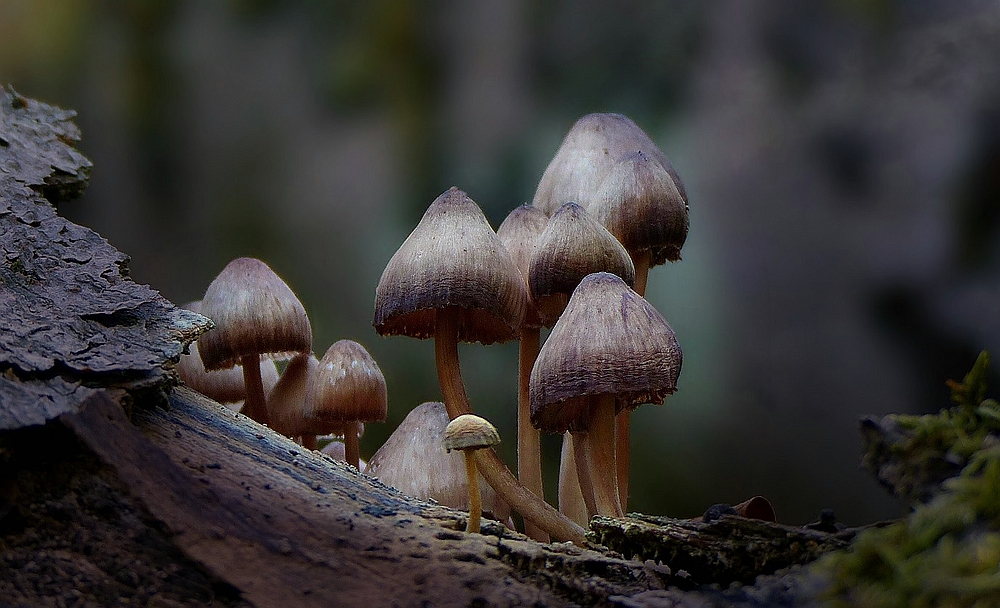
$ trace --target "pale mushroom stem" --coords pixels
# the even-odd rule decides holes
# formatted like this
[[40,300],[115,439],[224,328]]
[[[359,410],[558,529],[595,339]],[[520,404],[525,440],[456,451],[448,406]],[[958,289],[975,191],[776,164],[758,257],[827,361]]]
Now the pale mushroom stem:
[[359,470],[360,457],[359,438],[357,430],[357,424],[351,422],[346,425],[344,434],[345,456],[345,462],[352,465]]
[[[518,480],[544,502],[544,494],[540,455],[540,432],[532,426],[530,419],[529,384],[531,369],[540,350],[540,333],[538,328],[522,328],[519,346],[519,382],[518,405]],[[550,536],[532,522],[525,520],[525,534],[531,538],[540,542],[550,542]]]
[[301,445],[306,449],[313,450],[317,450],[317,439],[315,434],[302,434],[301,437]]
[[479,485],[475,454],[478,450],[474,450],[468,449],[463,451],[468,481],[469,501],[469,514],[467,522],[466,532],[480,533],[480,526],[482,507],[481,491]]
[[[479,472],[500,496],[505,501],[526,520],[530,520],[558,541],[570,541],[582,546],[586,543],[584,529],[561,514],[531,492],[517,481],[493,449],[477,450],[476,456]],[[437,311],[435,342],[436,364],[440,387],[449,417],[453,419],[462,414],[473,413],[462,380],[458,356],[458,341],[457,310],[449,308]]]
[[[589,411],[588,432],[574,433],[574,449],[580,483],[591,517],[595,514],[612,517],[622,517],[624,513],[618,495],[617,472],[615,454],[615,400],[613,395],[607,394],[592,397]],[[588,491],[592,492],[592,498],[588,498]],[[589,475],[589,479],[585,479],[585,475]]]
[[594,484],[591,470],[583,448],[587,444],[586,431],[575,431],[571,433],[573,446],[572,451],[574,467],[576,471],[576,476],[581,495],[584,502],[587,521],[599,512],[597,507]]
[[269,423],[260,368],[260,355],[242,356],[240,361],[243,371],[246,396],[242,412],[247,416],[261,424],[265,425]]
[[563,434],[563,440],[560,459],[558,494],[559,511],[581,526],[586,526],[588,522],[588,514],[587,509],[576,470],[572,434],[568,432]]
[[[623,509],[627,509],[630,487],[630,427],[631,411],[626,409],[619,413],[616,417],[615,432],[617,468],[618,489],[619,501]],[[651,261],[651,251],[646,250],[633,253],[632,258],[635,269],[635,291],[644,298]]]

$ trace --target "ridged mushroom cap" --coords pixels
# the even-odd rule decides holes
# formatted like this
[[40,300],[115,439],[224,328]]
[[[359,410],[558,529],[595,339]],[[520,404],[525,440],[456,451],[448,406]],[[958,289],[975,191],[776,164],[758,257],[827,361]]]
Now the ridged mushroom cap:
[[642,151],[631,153],[614,165],[587,210],[600,222],[632,253],[649,250],[652,255],[651,265],[680,260],[680,251],[686,239],[689,226],[688,206],[675,186],[674,181],[662,165]]
[[500,443],[500,437],[496,428],[487,420],[473,414],[463,414],[450,421],[445,430],[443,445],[446,451],[456,450],[483,449]]
[[564,202],[574,201],[589,210],[596,193],[614,164],[632,152],[641,151],[656,160],[670,174],[683,200],[688,201],[682,182],[666,156],[642,129],[626,116],[612,113],[593,113],[582,117],[571,128],[539,181],[532,204],[551,216]]
[[376,362],[363,346],[353,340],[341,340],[331,345],[320,361],[306,391],[305,406],[305,417],[310,420],[342,424],[355,421],[385,421],[387,414],[387,395],[385,378]]
[[595,272],[610,272],[619,276],[629,285],[634,285],[635,269],[628,252],[617,239],[580,206],[572,201],[562,205],[549,220],[545,230],[540,237],[529,264],[529,284],[531,297],[536,301],[543,326],[552,326],[563,312],[571,294],[584,277]]
[[199,338],[199,350],[206,369],[211,370],[227,368],[237,364],[241,357],[268,355],[277,356],[310,351],[312,340],[311,326],[303,306],[287,284],[262,261],[252,258],[237,258],[229,263],[210,284],[202,300],[201,314],[210,318],[216,325],[215,329],[208,331]]
[[547,432],[561,433],[570,430],[583,430],[591,396],[613,394],[616,399],[616,410],[631,409],[643,403],[661,403],[665,397],[675,391],[682,363],[682,353],[673,331],[661,314],[615,275],[601,272],[587,276],[575,290],[564,313],[556,324],[542,348],[531,373],[530,384],[531,420],[536,427]]
[[548,221],[548,216],[537,208],[530,205],[521,205],[510,212],[498,228],[497,233],[498,238],[510,254],[516,266],[524,279],[527,297],[525,315],[522,326],[528,328],[537,328],[541,326],[541,321],[536,304],[528,288],[529,265],[538,241],[545,229]]
[[[443,445],[445,430],[450,421],[444,404],[439,402],[428,402],[418,406],[411,411],[369,461],[366,473],[410,496],[422,499],[432,499],[443,505],[458,509],[468,509],[468,495],[467,476],[462,454],[447,453]],[[509,515],[509,508],[496,494],[480,475],[479,481],[483,500],[483,510],[492,514],[497,520],[506,522]]]
[[419,338],[433,337],[436,332],[436,310],[452,307],[459,311],[459,340],[486,344],[510,340],[516,337],[525,313],[526,293],[523,281],[510,255],[501,243],[480,209],[463,191],[453,187],[437,198],[429,207],[418,224],[386,265],[376,289],[374,325],[380,335],[406,335]]
[[309,430],[316,427],[305,416],[305,402],[307,387],[318,370],[319,361],[312,352],[298,354],[290,360],[276,385],[269,391],[266,401],[270,427],[275,431],[289,437],[294,437],[306,433],[315,434],[336,433],[340,428],[334,424],[329,424],[316,430]]

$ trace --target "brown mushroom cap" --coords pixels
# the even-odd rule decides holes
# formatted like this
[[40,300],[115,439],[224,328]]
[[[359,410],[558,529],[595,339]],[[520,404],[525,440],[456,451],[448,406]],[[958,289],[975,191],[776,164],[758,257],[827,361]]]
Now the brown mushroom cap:
[[269,391],[266,402],[269,418],[269,425],[274,431],[289,437],[295,437],[306,433],[319,434],[336,432],[340,427],[330,422],[319,430],[312,430],[316,425],[305,417],[305,400],[308,385],[319,369],[319,361],[312,352],[297,355],[290,360],[276,385]]
[[619,276],[630,286],[635,282],[635,270],[631,258],[621,243],[579,205],[572,201],[562,205],[550,219],[538,242],[529,264],[529,283],[531,295],[536,301],[543,324],[550,327],[554,324],[565,307],[570,295],[584,277],[595,272],[610,272]]
[[527,297],[525,316],[522,325],[528,328],[536,328],[541,326],[541,321],[536,304],[527,287],[528,282],[530,261],[538,241],[545,229],[548,222],[548,216],[537,208],[530,205],[521,205],[510,212],[497,229],[498,238],[511,255],[524,280]]
[[387,264],[376,289],[374,325],[380,335],[406,335],[419,338],[433,337],[436,332],[436,310],[452,307],[459,311],[458,328],[459,340],[489,343],[511,340],[516,337],[525,313],[526,297],[524,284],[510,255],[500,242],[479,207],[462,190],[452,187],[431,204],[418,224]]
[[651,254],[651,265],[680,260],[680,251],[686,239],[689,226],[688,206],[675,185],[674,181],[661,164],[641,150],[630,153],[612,167],[588,209],[594,218],[601,223],[632,253],[649,250]]
[[558,150],[539,181],[532,204],[551,216],[564,202],[575,201],[589,210],[595,195],[614,164],[631,152],[642,151],[662,165],[672,178],[683,200],[687,201],[685,189],[679,177],[668,159],[644,131],[625,115],[610,113],[593,113],[580,118],[568,132]]
[[583,426],[591,396],[615,394],[617,411],[633,408],[642,403],[661,403],[665,397],[675,391],[682,363],[682,353],[672,329],[660,313],[615,275],[608,273],[595,273],[586,277],[575,290],[564,313],[557,322],[541,350],[531,374],[531,418],[534,425],[545,432],[561,433],[567,430],[586,430]]
[[500,437],[496,428],[487,420],[473,414],[463,414],[450,421],[445,430],[443,445],[446,451],[457,450],[481,449],[500,444]]
[[363,346],[353,340],[341,340],[331,345],[318,364],[315,374],[306,391],[304,416],[308,420],[314,420],[320,423],[333,423],[343,425],[349,422],[360,421],[366,422],[385,421],[387,414],[387,396],[385,379],[378,365]]
[[212,319],[217,327],[199,337],[199,349],[206,369],[211,370],[233,367],[243,356],[278,355],[310,351],[312,338],[310,322],[302,305],[290,288],[262,261],[252,258],[237,258],[228,264],[209,286],[202,301],[202,314]]
[[[458,509],[469,509],[467,476],[462,454],[456,453],[447,453],[443,445],[445,430],[450,421],[444,403],[428,402],[416,407],[410,412],[386,441],[370,459],[366,473],[410,496],[422,499],[432,499],[443,505]],[[509,515],[509,509],[480,475],[480,484],[483,494],[484,509],[500,521],[506,522]]]

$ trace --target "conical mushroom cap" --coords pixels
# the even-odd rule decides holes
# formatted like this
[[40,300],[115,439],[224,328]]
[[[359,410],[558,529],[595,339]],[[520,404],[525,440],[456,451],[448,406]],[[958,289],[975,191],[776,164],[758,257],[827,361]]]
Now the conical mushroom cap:
[[647,250],[651,252],[651,265],[680,260],[680,251],[686,239],[689,225],[688,206],[681,196],[668,172],[657,162],[641,151],[631,153],[614,165],[598,192],[594,201],[588,209],[595,219],[604,225],[632,254]]
[[529,279],[530,293],[537,303],[543,325],[552,326],[563,312],[570,295],[585,276],[597,272],[610,272],[619,276],[629,285],[634,285],[635,271],[631,258],[620,242],[578,204],[570,202],[561,206],[549,220],[545,230],[539,239],[529,265]]
[[665,397],[675,391],[682,363],[682,353],[672,329],[660,313],[615,275],[601,272],[587,276],[575,290],[564,313],[556,324],[542,348],[530,375],[531,420],[536,427],[547,432],[564,432],[568,430],[582,430],[590,396],[613,394],[616,398],[616,410],[629,409],[643,403],[661,403]]
[[525,313],[526,295],[524,284],[510,255],[500,242],[479,207],[462,190],[452,187],[431,204],[418,224],[387,264],[376,289],[374,325],[380,335],[405,335],[425,339],[436,334],[436,310],[451,307],[459,310],[459,341],[480,341],[485,344],[510,340],[516,336]]
[[574,201],[589,210],[599,188],[615,163],[631,152],[642,151],[662,165],[672,178],[683,200],[687,200],[686,193],[678,175],[667,158],[645,132],[626,116],[612,113],[593,113],[580,118],[568,132],[558,150],[539,181],[532,204],[551,216],[564,202]]
[[522,205],[512,210],[497,229],[497,235],[500,241],[509,252],[524,280],[527,297],[526,311],[522,327],[535,328],[542,326],[536,303],[527,288],[530,262],[538,241],[545,229],[548,221],[548,216],[540,210],[530,205]]
[[348,422],[361,421],[385,421],[387,414],[387,399],[385,379],[378,365],[363,346],[351,340],[341,340],[331,345],[318,364],[316,373],[312,378],[306,391],[304,415],[307,419],[343,425]]
[[217,327],[199,337],[199,350],[206,369],[211,370],[233,367],[243,356],[276,355],[310,351],[312,338],[311,327],[303,306],[289,287],[262,261],[252,258],[237,258],[229,263],[209,286],[202,301],[202,314],[213,320]]
[[[468,497],[467,476],[462,453],[447,453],[443,445],[445,430],[450,421],[444,403],[428,402],[414,408],[369,461],[366,473],[410,496],[422,499],[432,499],[443,505],[453,508],[468,510]],[[480,475],[480,484],[483,500],[483,511],[491,513],[499,521],[506,522],[510,509]]]
[[311,426],[305,415],[305,398],[308,385],[319,369],[319,361],[312,352],[297,355],[290,360],[276,385],[269,391],[266,401],[269,419],[269,425],[274,431],[289,437],[293,437],[308,433],[316,434],[333,433],[337,431],[336,424],[327,424],[325,430],[309,430]]

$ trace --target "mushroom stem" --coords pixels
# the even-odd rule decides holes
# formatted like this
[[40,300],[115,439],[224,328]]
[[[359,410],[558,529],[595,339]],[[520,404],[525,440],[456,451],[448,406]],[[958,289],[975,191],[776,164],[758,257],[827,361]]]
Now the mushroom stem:
[[566,432],[563,436],[560,463],[558,489],[558,497],[559,511],[581,526],[586,526],[588,522],[588,513],[576,469],[572,433]]
[[[574,434],[574,448],[581,488],[591,516],[595,514],[619,518],[625,514],[619,501],[615,453],[615,403],[614,396],[610,394],[592,396],[589,414],[588,431]],[[592,493],[592,497],[588,499],[588,491]]]
[[[617,414],[615,428],[615,448],[617,463],[617,482],[620,505],[623,509],[627,509],[630,487],[630,427],[631,411],[626,409]],[[635,269],[635,284],[634,291],[644,298],[652,255],[650,249],[633,253],[632,258]]]
[[469,514],[466,529],[467,532],[479,533],[482,508],[482,503],[475,454],[479,450],[463,450],[464,458],[468,480],[469,504]]
[[[584,529],[561,514],[518,482],[493,449],[478,450],[476,459],[480,473],[499,495],[505,501],[526,520],[530,520],[558,541],[570,541],[582,546],[586,543]],[[462,414],[473,413],[462,380],[458,356],[458,334],[457,309],[447,308],[436,311],[437,332],[434,337],[437,373],[442,394],[449,417],[453,419]]]
[[246,396],[242,412],[247,416],[261,424],[267,425],[269,422],[260,367],[260,355],[242,356],[240,361],[243,371]]
[[357,429],[357,424],[351,422],[346,425],[344,434],[345,456],[345,462],[352,465],[357,469],[360,470],[359,464],[360,460],[359,449],[359,439]]
[[[540,432],[532,426],[530,419],[529,384],[531,369],[538,355],[540,347],[539,328],[522,328],[520,337],[519,350],[518,436],[518,480],[544,502],[544,494],[540,455]],[[538,542],[550,542],[550,536],[532,522],[525,520],[525,534]]]
[[315,434],[301,434],[301,445],[306,449],[313,450],[317,450],[317,439]]
[[587,431],[573,431],[571,435],[573,443],[572,454],[578,485],[585,505],[587,521],[595,515],[599,514],[597,505],[592,471],[589,465],[584,448],[586,444]]

